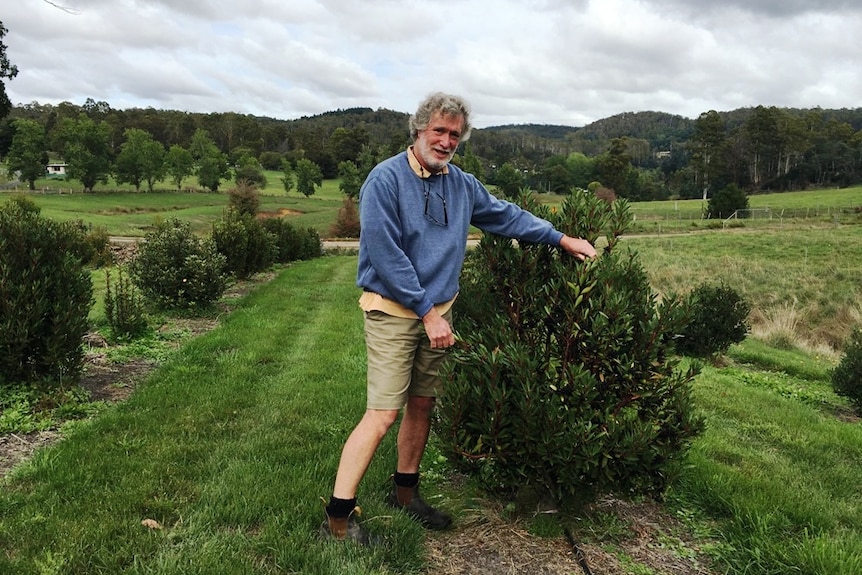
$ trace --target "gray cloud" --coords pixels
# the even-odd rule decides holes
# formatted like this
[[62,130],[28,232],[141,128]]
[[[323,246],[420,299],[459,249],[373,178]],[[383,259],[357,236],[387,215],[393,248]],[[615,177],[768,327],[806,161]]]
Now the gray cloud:
[[706,0],[436,0],[290,0],[190,0],[67,0],[74,16],[39,0],[19,0],[25,7],[1,18],[9,31],[5,40],[11,61],[19,67],[19,76],[5,85],[14,103],[102,100],[117,108],[153,106],[203,112],[234,111],[289,119],[352,106],[384,107],[409,113],[426,93],[440,89],[462,94],[472,101],[477,126],[528,122],[579,125],[625,111],[657,110],[693,117],[709,109],[726,110],[759,104],[792,107],[858,107],[862,93],[861,39],[862,9],[850,1]]

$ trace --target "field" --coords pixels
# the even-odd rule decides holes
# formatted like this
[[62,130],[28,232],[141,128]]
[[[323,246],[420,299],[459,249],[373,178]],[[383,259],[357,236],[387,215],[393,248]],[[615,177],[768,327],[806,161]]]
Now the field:
[[[622,245],[638,255],[659,294],[683,293],[705,281],[726,281],[753,303],[754,336],[732,348],[720,364],[706,365],[694,388],[708,431],[692,446],[687,465],[661,505],[608,498],[583,514],[513,514],[505,502],[487,496],[452,471],[433,442],[425,458],[423,487],[432,500],[455,512],[456,526],[452,533],[429,536],[381,503],[395,447],[392,435],[383,444],[359,493],[368,526],[387,540],[385,546],[369,551],[323,544],[314,537],[322,515],[319,496],[327,496],[342,442],[363,410],[364,353],[354,280],[355,256],[336,255],[285,267],[247,296],[229,301],[235,308],[213,332],[183,340],[177,351],[161,347],[151,357],[159,366],[124,403],[100,408],[100,414],[62,427],[63,442],[44,448],[0,484],[0,572],[5,573],[449,573],[494,573],[520,565],[544,573],[580,573],[563,538],[561,524],[573,529],[596,573],[608,575],[674,573],[772,575],[791,573],[854,575],[862,572],[862,487],[858,475],[862,454],[862,428],[845,401],[832,393],[828,372],[838,359],[838,346],[851,327],[862,323],[862,222],[819,217],[760,225],[629,236]],[[71,219],[104,217],[114,235],[142,235],[153,218],[185,211],[203,234],[225,206],[224,195],[160,193],[156,194],[33,194],[44,214]],[[263,210],[305,209],[326,228],[341,200],[336,185],[330,182],[312,198],[280,194],[265,197]],[[761,197],[772,204],[819,211],[859,201],[859,189]],[[154,350],[131,347],[109,351],[107,368],[122,369],[128,359]],[[164,317],[166,334],[183,330]],[[97,305],[92,318],[97,325],[103,321]]]

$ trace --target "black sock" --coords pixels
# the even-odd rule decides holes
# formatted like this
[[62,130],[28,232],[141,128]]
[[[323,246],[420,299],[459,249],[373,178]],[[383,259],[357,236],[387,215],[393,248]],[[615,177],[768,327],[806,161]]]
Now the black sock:
[[349,516],[356,506],[356,498],[346,499],[341,499],[331,496],[329,505],[325,508],[328,516],[334,518],[344,518]]
[[394,482],[397,486],[411,488],[415,487],[419,482],[419,473],[401,473],[396,471],[394,475]]

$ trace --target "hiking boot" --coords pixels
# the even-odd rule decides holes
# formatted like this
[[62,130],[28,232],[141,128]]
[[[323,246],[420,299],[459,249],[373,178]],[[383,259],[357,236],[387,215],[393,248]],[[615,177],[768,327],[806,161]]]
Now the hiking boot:
[[447,529],[451,524],[452,520],[448,514],[429,505],[419,495],[418,483],[415,487],[403,487],[396,485],[393,480],[393,487],[387,498],[387,502],[392,508],[401,509],[428,529],[437,530]]
[[319,532],[322,539],[331,539],[337,541],[353,541],[361,545],[365,546],[369,545],[371,541],[368,533],[355,519],[361,514],[361,510],[357,505],[347,518],[333,518],[326,514],[326,518],[321,525]]

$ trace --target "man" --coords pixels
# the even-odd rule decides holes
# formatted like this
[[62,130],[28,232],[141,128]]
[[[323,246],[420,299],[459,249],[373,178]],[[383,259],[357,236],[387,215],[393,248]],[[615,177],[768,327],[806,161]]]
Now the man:
[[356,491],[379,444],[404,407],[397,439],[397,462],[388,504],[409,514],[429,529],[443,529],[451,523],[449,515],[428,505],[418,493],[419,467],[427,442],[438,383],[437,370],[455,341],[450,311],[457,293],[470,224],[496,234],[536,243],[556,244],[580,260],[597,255],[591,243],[564,235],[547,222],[509,202],[498,200],[474,177],[449,164],[459,144],[468,140],[471,131],[469,105],[460,97],[437,93],[428,96],[409,120],[413,146],[374,167],[360,190],[361,231],[357,285],[364,289],[359,303],[365,314],[365,335],[368,360],[366,412],[347,440],[342,453],[333,492],[320,533],[325,537],[368,543],[368,533],[356,522]]

